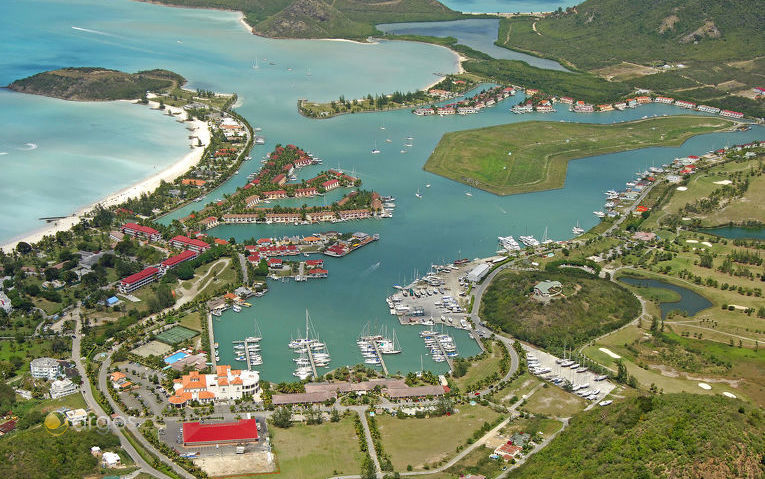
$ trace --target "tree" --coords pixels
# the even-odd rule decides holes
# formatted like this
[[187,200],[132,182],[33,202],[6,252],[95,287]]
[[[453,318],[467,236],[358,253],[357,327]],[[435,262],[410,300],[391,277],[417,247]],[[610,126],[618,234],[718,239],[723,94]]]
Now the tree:
[[19,242],[16,247],[16,249],[20,254],[24,255],[30,253],[32,250],[32,248],[28,243],[24,242]]
[[330,421],[333,422],[339,422],[340,420],[340,416],[339,411],[335,408],[333,408],[330,417]]
[[367,453],[362,462],[361,473],[361,479],[375,479],[376,475],[375,466],[369,454]]
[[273,424],[277,427],[283,428],[287,428],[291,426],[292,422],[292,414],[289,408],[285,407],[279,407],[274,413],[272,417]]

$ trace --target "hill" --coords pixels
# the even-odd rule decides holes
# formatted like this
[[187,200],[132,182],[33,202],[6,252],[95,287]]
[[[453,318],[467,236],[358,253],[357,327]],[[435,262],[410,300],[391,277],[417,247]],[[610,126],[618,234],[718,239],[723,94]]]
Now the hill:
[[[480,315],[485,322],[497,326],[518,339],[532,343],[546,349],[562,350],[564,346],[570,348],[624,325],[640,313],[640,304],[633,294],[611,281],[600,279],[581,270],[572,268],[565,268],[556,271],[542,272],[519,272],[507,270],[497,275],[483,294]],[[546,304],[531,298],[535,285],[544,280],[559,281],[562,285],[562,294]]]
[[516,194],[564,187],[569,160],[596,155],[661,145],[680,145],[691,136],[729,128],[733,123],[727,119],[696,116],[674,116],[613,124],[561,123],[536,121],[510,124],[446,133],[442,138],[424,166],[424,170],[500,195]]
[[183,77],[170,71],[162,70],[143,71],[131,74],[108,69],[89,67],[67,68],[40,73],[11,83],[8,88],[15,91],[77,101],[104,101],[124,99],[135,99],[143,97],[146,91],[160,91],[182,85],[186,81]]
[[743,111],[760,116],[764,114],[762,103],[754,100],[753,87],[762,85],[765,78],[765,28],[765,15],[761,9],[752,9],[750,1],[676,0],[588,0],[577,6],[540,18],[522,17],[502,20],[497,44],[508,48],[557,59],[576,69],[589,71],[609,80],[623,82],[633,88],[644,88],[669,94],[675,93],[685,99]]
[[372,34],[379,34],[374,25],[382,23],[451,20],[462,18],[462,14],[452,10],[435,0],[335,0],[331,1],[319,0],[156,0],[156,3],[188,7],[211,8],[219,8],[244,12],[245,22],[251,26],[256,34],[274,38],[330,38],[365,39]]
[[760,478],[765,474],[765,467],[761,461],[764,448],[762,411],[741,401],[718,396],[696,395],[684,393],[647,397],[638,397],[615,403],[606,408],[596,408],[571,418],[569,427],[540,452],[530,457],[526,463],[510,475],[511,479],[533,478],[537,479],[565,477],[571,479],[600,477],[637,478]]

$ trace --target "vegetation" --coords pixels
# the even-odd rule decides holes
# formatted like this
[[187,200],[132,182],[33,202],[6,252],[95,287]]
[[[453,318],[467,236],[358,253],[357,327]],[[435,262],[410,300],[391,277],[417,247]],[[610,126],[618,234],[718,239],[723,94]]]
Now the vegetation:
[[332,2],[321,0],[158,0],[158,3],[190,7],[217,8],[242,11],[246,21],[253,29],[253,33],[274,38],[343,38],[363,40],[371,35],[379,33],[373,25],[382,23],[451,20],[462,17],[462,14],[451,10],[435,0],[403,0],[395,2],[359,2],[352,0],[336,0]]
[[761,457],[765,443],[761,432],[763,427],[762,410],[739,401],[719,396],[701,396],[689,394],[674,394],[659,396],[637,397],[613,404],[605,409],[597,408],[574,417],[565,431],[542,451],[533,456],[511,478],[542,478],[565,477],[569,478],[616,477],[646,478],[671,477],[761,477],[765,472]]
[[500,195],[515,194],[563,187],[565,180],[568,161],[583,157],[656,145],[677,145],[694,135],[718,130],[731,126],[731,121],[717,118],[682,116],[674,116],[607,125],[575,123],[525,122],[448,133],[444,135],[425,165],[425,170]]
[[99,460],[90,453],[91,446],[98,446],[104,451],[116,451],[119,447],[119,439],[113,434],[95,430],[78,431],[70,430],[59,436],[52,436],[43,426],[15,433],[0,441],[0,473],[5,477],[22,477],[32,479],[47,479],[53,477],[64,479],[82,477],[100,472]]
[[126,99],[126,100],[144,98],[147,91],[164,91],[184,84],[185,80],[182,76],[166,70],[158,70],[143,71],[132,74],[101,68],[82,67],[80,68],[66,68],[39,73],[30,77],[14,81],[8,86],[12,90],[20,92],[47,96],[69,100],[86,101],[104,101]]
[[[722,3],[706,0],[690,0],[680,3],[663,0],[652,2],[625,2],[617,0],[587,0],[580,5],[556,12],[543,18],[516,17],[502,20],[497,45],[541,56],[556,58],[574,68],[589,71],[629,88],[645,88],[693,101],[702,101],[713,106],[741,111],[761,118],[765,112],[763,104],[749,98],[752,87],[759,86],[764,69],[762,57],[765,52],[765,34],[761,27],[764,18],[761,13],[751,14],[749,1],[737,0]],[[695,91],[680,91],[693,86],[702,87]]]
[[[556,272],[515,272],[507,270],[496,276],[485,292],[482,301],[480,316],[487,322],[497,326],[506,332],[521,340],[530,342],[546,349],[561,351],[564,346],[571,348],[618,327],[635,318],[640,312],[639,302],[629,291],[607,280],[603,280],[576,269],[569,269]],[[563,286],[563,295],[553,299],[547,304],[541,303],[530,297],[536,284],[543,280],[560,281]]]

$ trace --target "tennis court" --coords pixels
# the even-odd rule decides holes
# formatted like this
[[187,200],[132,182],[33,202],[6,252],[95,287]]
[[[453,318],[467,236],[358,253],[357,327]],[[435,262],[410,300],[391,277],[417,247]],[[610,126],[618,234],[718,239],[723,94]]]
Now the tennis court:
[[158,334],[155,339],[170,345],[175,345],[184,341],[192,338],[199,334],[198,332],[179,326],[174,326],[174,327]]

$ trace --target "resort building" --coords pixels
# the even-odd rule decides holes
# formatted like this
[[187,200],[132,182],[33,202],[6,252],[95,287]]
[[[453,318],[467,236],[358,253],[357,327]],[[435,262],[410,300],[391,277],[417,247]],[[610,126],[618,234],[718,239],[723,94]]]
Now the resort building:
[[582,113],[589,113],[594,112],[594,108],[593,105],[586,103],[582,101],[578,101],[573,105],[572,110],[573,112]]
[[206,230],[209,229],[213,228],[219,225],[219,221],[217,217],[211,216],[206,218],[199,221],[200,226]]
[[332,179],[326,181],[321,184],[327,192],[328,191],[329,191],[339,187],[340,185],[339,181],[336,179]]
[[178,248],[182,248],[190,250],[197,252],[203,252],[212,247],[207,243],[203,241],[186,237],[186,236],[179,235],[174,237],[169,241],[170,245]]
[[720,113],[721,116],[732,118],[743,118],[744,114],[740,112],[733,111],[727,110],[722,110]]
[[87,422],[88,415],[85,409],[81,408],[72,410],[68,410],[64,413],[70,425],[74,426],[83,425]]
[[202,446],[213,446],[252,443],[258,441],[258,432],[256,419],[242,419],[235,422],[211,423],[202,424],[199,422],[191,422],[183,423],[183,445],[187,447]]
[[149,241],[156,241],[161,239],[161,235],[156,229],[146,226],[141,225],[134,223],[125,223],[120,229],[121,233],[136,237],[142,237]]
[[227,224],[236,223],[242,224],[251,223],[256,223],[258,219],[258,214],[224,214],[222,217],[223,222]]
[[246,207],[251,208],[260,203],[261,199],[259,195],[253,195],[246,197],[245,200]]
[[67,379],[61,380],[56,380],[52,383],[49,391],[52,399],[56,399],[70,395],[78,392],[78,386],[74,384],[71,380]]
[[340,219],[344,221],[349,220],[369,218],[371,214],[370,210],[366,209],[356,209],[352,210],[342,210],[337,213]]
[[668,97],[663,97],[659,96],[661,97],[656,97],[654,100],[654,102],[658,103],[671,104],[674,102],[674,98]]
[[645,104],[652,103],[653,101],[651,97],[647,96],[638,96],[637,98],[636,96],[636,101],[640,104]]
[[315,268],[310,270],[307,272],[307,277],[310,278],[324,278],[328,277],[328,270],[319,268]]
[[55,359],[47,357],[32,359],[30,366],[31,374],[34,378],[51,380],[55,380],[61,373],[61,367],[59,362]]
[[679,107],[690,109],[694,109],[696,106],[696,104],[692,102],[677,100],[674,104]]
[[127,277],[121,280],[118,285],[118,289],[121,293],[126,294],[130,293],[156,280],[159,274],[159,269],[155,267],[148,267],[148,268]]
[[720,109],[718,108],[706,105],[698,105],[697,110],[699,111],[717,114],[718,113],[720,113]]
[[195,251],[189,250],[184,250],[182,253],[172,256],[162,262],[159,267],[160,274],[164,275],[169,270],[186,261],[196,258],[199,254]]
[[278,174],[270,181],[274,184],[281,186],[285,184],[287,180],[286,176],[283,174]]
[[217,365],[216,374],[201,374],[197,371],[192,371],[178,379],[174,380],[174,395],[169,398],[170,405],[181,407],[193,400],[203,403],[238,400],[246,396],[255,396],[255,400],[259,401],[260,390],[259,385],[259,375],[258,371],[238,370],[233,370],[227,365]]
[[286,198],[288,193],[284,190],[272,190],[274,191],[269,191],[263,192],[263,196],[267,199],[277,199]]
[[310,187],[308,188],[299,188],[294,190],[295,197],[310,197],[314,196],[318,194],[318,190],[314,187]]
[[317,212],[312,212],[306,213],[306,219],[311,222],[326,222],[335,220],[337,217],[335,213],[331,211],[321,211]]
[[301,221],[301,215],[298,213],[270,213],[265,215],[266,222],[267,224],[276,223],[293,223]]
[[561,103],[572,104],[574,103],[574,99],[570,97],[561,97],[559,100]]

